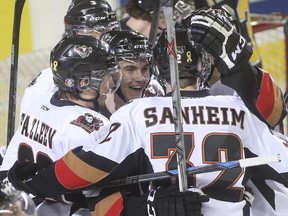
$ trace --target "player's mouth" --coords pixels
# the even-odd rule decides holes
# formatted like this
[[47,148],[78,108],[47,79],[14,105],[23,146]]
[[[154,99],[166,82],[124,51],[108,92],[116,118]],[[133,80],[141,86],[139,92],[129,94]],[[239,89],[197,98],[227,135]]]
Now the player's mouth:
[[132,97],[133,95],[134,99],[136,97],[141,97],[144,89],[144,86],[142,85],[131,85],[133,86],[129,86],[129,90]]

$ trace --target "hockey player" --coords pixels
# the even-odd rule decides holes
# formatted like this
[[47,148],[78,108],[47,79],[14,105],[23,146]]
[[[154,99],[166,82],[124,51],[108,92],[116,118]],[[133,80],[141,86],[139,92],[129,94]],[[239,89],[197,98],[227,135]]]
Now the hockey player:
[[[257,67],[252,67],[248,64],[245,63],[245,52],[249,51],[242,45],[238,45],[239,47],[230,46],[231,50],[235,49],[237,53],[242,61],[237,63],[238,67],[233,68],[233,73],[225,73],[225,69],[219,69],[223,72],[221,75],[221,79],[223,83],[237,90],[237,92],[243,99],[246,105],[262,120],[271,128],[283,120],[287,112],[283,98],[283,95],[280,89],[274,82],[270,75]],[[253,189],[254,196],[251,210],[253,214],[257,215],[265,212],[265,215],[286,215],[287,209],[281,204],[288,201],[288,189],[280,183],[274,180],[274,178],[266,179],[256,177],[252,177],[247,185]],[[210,52],[216,56],[216,66],[222,60],[218,58],[216,52],[222,52],[219,46],[219,50],[210,48],[209,44],[225,39],[218,37],[210,37],[213,31],[221,31],[225,34],[230,35],[234,35],[233,31],[229,33],[225,31],[230,28],[227,25],[217,26],[212,23],[224,17],[216,15],[220,13],[226,17],[223,19],[238,21],[224,11],[208,9],[208,10],[203,9],[198,12],[198,17],[193,14],[182,21],[190,23],[189,28],[193,39],[199,43],[209,52]],[[251,89],[251,81],[256,79],[256,86]],[[226,59],[232,58],[234,56],[227,53]],[[227,44],[231,43],[232,39],[226,42]],[[213,30],[209,26],[215,26]],[[251,74],[255,73],[255,79]],[[234,22],[234,26],[238,26]]]
[[[124,16],[120,21],[122,31],[123,30],[135,30],[144,34],[148,39],[151,34],[152,14],[154,13],[155,1],[151,0],[142,1],[134,0],[127,0],[125,7],[126,12],[128,16]],[[185,3],[187,2],[181,0],[177,1],[178,0],[173,0],[174,10],[174,21],[177,22],[190,13],[195,8],[189,3],[191,2]],[[166,23],[163,11],[159,16],[159,20],[157,28],[157,32],[158,36],[162,33],[162,31],[166,29]]]
[[[233,94],[234,89],[243,100],[248,108],[271,128],[273,128],[280,123],[286,117],[287,113],[286,107],[281,89],[276,84],[270,74],[259,68],[254,66],[252,67],[249,62],[237,65],[235,71],[240,73],[227,73],[225,68],[217,67],[217,60],[213,65],[213,74],[217,73],[221,73],[221,83],[228,87],[232,88],[229,94],[226,89],[222,95]],[[239,26],[237,18],[226,9],[228,8],[224,5],[221,9],[209,9],[212,11],[216,12],[213,16],[217,13],[221,13],[229,23],[233,24],[234,30],[239,33]],[[194,15],[192,14],[181,21],[182,27],[190,29],[193,33],[193,28],[191,25],[191,19]],[[214,21],[207,21],[208,23],[206,28],[202,27],[203,31],[198,32],[198,37],[194,40],[199,40],[204,38],[204,31],[209,29],[211,24]],[[223,89],[223,85],[219,86],[217,92],[209,90],[212,95],[220,95],[219,90]],[[252,53],[252,49],[246,51],[246,55],[241,58],[249,58]],[[198,26],[206,25],[199,22]],[[215,41],[204,42],[210,44]],[[204,44],[204,49],[209,45]],[[209,17],[204,17],[208,20],[209,20]],[[238,54],[236,50],[234,55]],[[244,41],[243,36],[241,40]],[[217,38],[214,40],[221,40]]]
[[[128,0],[125,6],[126,12],[129,16],[125,17],[120,20],[122,30],[134,30],[140,32],[146,36],[148,38],[149,38],[151,27],[152,18],[149,10],[148,10],[141,6],[144,2],[144,5],[147,1],[146,1]],[[157,32],[159,35],[166,27],[166,25],[164,16],[163,13],[159,19],[159,23],[158,27]],[[149,2],[153,3],[152,4],[153,6],[154,2],[150,1],[147,2]]]
[[[104,0],[90,1],[74,0],[70,5],[64,18],[65,24],[65,31],[68,36],[77,34],[80,35],[92,35],[99,39],[103,34],[113,30],[119,31],[120,27],[119,21],[116,20],[116,16],[114,11],[112,11],[111,6]],[[150,78],[151,74],[143,78],[139,76],[137,79],[143,79],[140,81],[135,81],[135,76],[127,73],[123,73],[123,77],[121,85],[121,90],[119,90],[115,96],[112,94],[107,97],[109,97],[105,103],[104,98],[101,98],[102,104],[108,104],[109,110],[105,109],[100,111],[108,118],[110,117],[111,113],[118,109],[121,106],[131,99],[142,96],[143,90]],[[21,107],[26,105],[29,106],[31,98],[35,95],[36,97],[47,92],[55,92],[57,89],[53,83],[51,70],[49,69],[44,70],[38,78],[33,81],[25,91],[21,104]],[[150,47],[146,52],[151,52],[151,46],[146,38],[145,38],[139,33],[133,33],[135,34],[129,33],[118,33],[118,36],[111,39],[111,45],[118,46],[116,52],[121,56],[120,52],[124,51],[118,48],[122,45],[131,50],[131,54],[136,55],[135,52],[144,51],[143,46],[146,48]],[[134,52],[133,47],[127,46],[130,41],[132,44],[135,39],[135,43],[140,43],[141,47],[138,47]],[[130,37],[128,43],[128,38],[125,42],[123,36]],[[133,78],[134,83],[130,83]],[[117,43],[124,43],[120,45]],[[50,79],[50,82],[46,81]]]
[[[110,121],[98,112],[98,107],[97,100],[101,94],[114,93],[119,86],[121,79],[121,72],[113,50],[111,50],[107,43],[101,41],[91,36],[86,36],[74,35],[60,41],[51,52],[50,60],[53,73],[53,79],[55,84],[59,90],[54,93],[49,92],[38,97],[31,101],[30,107],[22,109],[20,127],[13,137],[7,149],[1,169],[3,172],[9,170],[15,161],[35,162],[40,170],[46,168],[51,162],[60,158],[70,150],[82,144],[83,140],[87,145],[95,143],[95,137],[101,127]],[[68,201],[59,203],[46,200],[38,208],[38,215],[46,215],[49,209],[49,215],[69,215],[69,211],[77,211],[77,201],[73,207]],[[78,214],[84,214],[82,211]]]
[[[185,29],[182,37],[177,37],[180,54],[185,59],[181,59],[185,66],[179,71],[181,89],[183,122],[187,159],[187,166],[195,166],[205,164],[212,164],[221,161],[237,160],[246,157],[259,156],[280,153],[282,161],[276,164],[270,164],[244,170],[240,168],[218,172],[200,174],[193,177],[193,184],[211,197],[209,201],[202,204],[202,215],[233,215],[238,216],[249,215],[249,203],[244,198],[243,194],[246,182],[246,178],[250,178],[253,174],[262,179],[273,178],[287,187],[288,183],[285,177],[288,171],[288,155],[286,147],[270,133],[268,127],[247,109],[240,97],[230,96],[207,96],[207,91],[195,91],[198,76],[206,77],[210,70],[202,71],[195,65],[189,65],[190,61],[187,57],[192,52],[188,46],[192,46]],[[9,178],[17,188],[35,192],[47,196],[62,194],[74,189],[84,188],[91,185],[135,174],[150,172],[156,172],[176,168],[174,125],[172,112],[171,97],[154,97],[137,99],[116,111],[111,117],[111,125],[102,129],[108,132],[92,146],[74,149],[58,161],[52,164],[47,170],[41,171],[24,183],[18,179],[25,178],[34,171],[24,173],[19,171],[20,163],[16,163],[9,172]],[[216,40],[214,44],[219,46],[208,46],[209,50],[218,61],[219,66],[226,68],[226,72],[235,72],[238,64],[249,60],[244,52],[248,49],[246,42],[240,53],[233,59],[227,58],[226,53],[230,56],[232,51],[228,47],[236,47],[241,36],[233,31],[233,35],[224,32],[220,31],[210,36],[225,38],[228,44]],[[160,45],[159,50],[160,54],[158,60],[160,73],[167,78],[169,84],[169,66],[161,67],[165,61],[168,66],[168,53],[167,48]],[[211,24],[215,33],[215,27],[224,25],[225,20],[222,16]],[[153,214],[162,213],[161,209],[157,209],[157,204]],[[153,189],[151,195],[157,198],[157,189],[155,195]],[[199,209],[192,215],[200,215]],[[201,51],[199,56],[207,56]],[[203,14],[199,14],[199,19],[203,18]],[[200,26],[192,26],[201,30]],[[166,43],[164,35],[162,43]],[[231,25],[225,27],[231,30]],[[224,48],[219,52],[218,47]],[[85,172],[80,171],[85,167]],[[170,210],[172,216],[174,211]],[[29,165],[25,168],[29,170]]]
[[[280,89],[275,83],[271,76],[265,70],[261,69],[261,57],[256,44],[253,33],[251,23],[249,4],[249,0],[230,0],[210,1],[194,0],[195,8],[198,9],[205,7],[221,8],[225,10],[225,12],[229,17],[228,19],[234,24],[237,30],[246,40],[251,47],[253,47],[253,53],[250,59],[251,64],[255,67],[256,72],[259,85],[265,87],[266,85],[265,91],[260,90],[261,93],[257,102],[257,108],[261,114],[267,121],[270,127],[284,134],[283,124],[282,120],[284,119],[286,114],[281,116],[283,108],[286,109],[283,105],[282,108],[278,107],[279,108],[273,107],[281,104],[281,103],[285,104],[283,100],[274,97],[280,97]],[[212,78],[210,84],[210,92],[213,95],[218,95],[220,94],[225,95],[229,95],[233,94],[233,90],[226,85],[222,85],[221,81],[219,79],[219,74],[216,69],[211,76]],[[266,107],[262,105],[266,103],[267,96],[271,100]],[[274,101],[279,101],[275,103]],[[270,92],[266,91],[269,90]]]
[[[105,0],[89,1],[75,0],[71,2],[64,18],[65,28],[65,35],[71,36],[77,34],[88,35],[90,34],[99,37],[101,36],[101,29],[103,33],[109,30],[118,29],[120,28],[119,22],[116,19],[116,15],[109,4]],[[42,97],[48,93],[53,93],[58,90],[57,86],[53,83],[53,75],[52,71],[50,67],[43,70],[28,86],[25,90],[24,94],[21,101],[20,110],[20,117],[22,114],[24,109],[29,109],[33,100],[35,100],[39,97]],[[3,176],[1,171],[0,174],[0,178],[3,179],[5,178],[5,172]],[[5,152],[5,148],[3,151]],[[19,126],[20,128],[20,121]]]
[[[71,2],[64,18],[65,28],[65,34],[69,36],[77,34],[84,35],[92,35],[99,39],[102,33],[104,33],[107,31],[120,28],[120,25],[116,18],[116,15],[109,4],[105,0],[87,1],[75,0]],[[31,82],[27,88],[26,88],[21,102],[20,113],[22,113],[22,108],[26,106],[30,106],[32,99],[41,95],[49,92],[53,92],[57,91],[57,87],[54,85],[52,72],[50,67],[41,72],[37,78]]]
[[122,75],[122,79],[121,84],[115,94],[107,95],[108,99],[102,98],[106,100],[100,106],[100,112],[109,118],[113,112],[115,112],[119,108],[124,105],[130,100],[142,97],[144,90],[148,83],[153,72],[153,52],[152,45],[145,36],[137,32],[132,30],[122,31],[118,31],[114,30],[104,34],[101,39],[109,44],[111,48],[113,48],[116,56],[121,68]]

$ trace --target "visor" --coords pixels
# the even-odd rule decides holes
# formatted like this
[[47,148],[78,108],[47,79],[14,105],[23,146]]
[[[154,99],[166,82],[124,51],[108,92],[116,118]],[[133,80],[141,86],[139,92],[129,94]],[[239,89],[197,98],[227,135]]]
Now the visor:
[[91,33],[94,32],[103,34],[112,30],[120,30],[120,26],[119,21],[118,21],[109,22],[109,23],[105,25],[95,25],[90,27],[85,25],[77,26],[73,26],[76,32],[76,34],[83,32],[87,34],[87,33]]
[[91,88],[97,91],[102,95],[111,94],[115,93],[115,92],[119,87],[121,82],[122,76],[121,71],[119,66],[117,64],[117,66],[104,70],[91,71],[90,84],[90,88]]

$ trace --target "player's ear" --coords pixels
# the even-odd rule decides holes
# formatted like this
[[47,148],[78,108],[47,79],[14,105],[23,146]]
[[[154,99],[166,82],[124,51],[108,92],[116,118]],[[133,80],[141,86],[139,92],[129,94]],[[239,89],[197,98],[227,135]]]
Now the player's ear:
[[80,84],[81,87],[89,86],[89,79],[81,79]]

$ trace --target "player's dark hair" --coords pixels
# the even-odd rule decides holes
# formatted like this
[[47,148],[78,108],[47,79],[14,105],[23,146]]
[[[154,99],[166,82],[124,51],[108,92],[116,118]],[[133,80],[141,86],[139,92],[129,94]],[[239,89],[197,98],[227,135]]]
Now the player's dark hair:
[[145,20],[151,22],[152,20],[152,18],[149,11],[144,9],[144,8],[139,5],[137,1],[139,0],[128,0],[125,6],[126,11],[128,15],[136,19],[140,19]]

